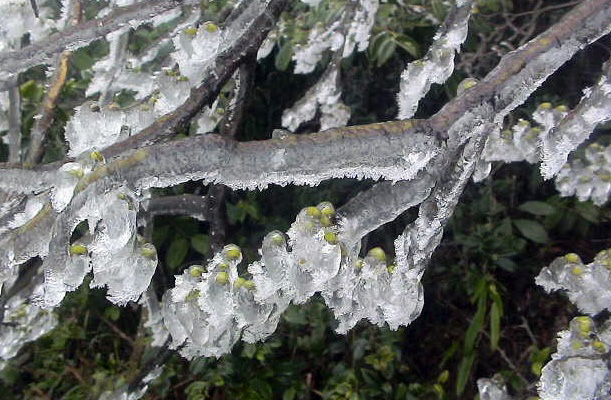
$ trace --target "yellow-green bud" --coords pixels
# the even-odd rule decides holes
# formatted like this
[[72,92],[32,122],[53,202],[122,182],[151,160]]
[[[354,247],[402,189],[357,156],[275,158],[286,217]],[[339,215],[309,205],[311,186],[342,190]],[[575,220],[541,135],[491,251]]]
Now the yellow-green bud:
[[197,34],[197,30],[198,31],[196,27],[189,27],[184,29],[184,33],[185,33],[189,35],[194,36]]
[[328,243],[334,245],[338,243],[338,241],[337,234],[331,231],[328,231],[324,233],[324,240]]
[[237,288],[239,288],[245,286],[246,279],[242,277],[238,277],[234,283],[234,287]]
[[218,263],[218,268],[222,270],[227,270],[229,268],[229,264],[225,263],[220,263],[219,265]]
[[225,258],[226,259],[231,261],[240,260],[242,256],[242,254],[241,250],[237,245],[233,244],[229,244],[224,247],[222,252]]
[[394,271],[396,267],[394,264],[392,264],[387,267],[387,269],[388,273],[392,274]]
[[67,171],[69,174],[74,176],[80,179],[81,178],[84,176],[84,173],[82,169],[75,168],[77,169],[72,169]]
[[556,110],[560,112],[568,112],[568,107],[565,105],[560,105],[555,108],[555,110]]
[[244,283],[244,287],[249,290],[254,290],[256,286],[254,281],[250,280],[246,280]]
[[592,344],[593,349],[598,352],[601,353],[605,353],[607,352],[607,348],[605,344],[601,341],[594,341]]
[[572,274],[578,276],[583,275],[584,271],[583,267],[575,266],[571,271]]
[[140,254],[145,257],[151,259],[157,258],[156,257],[156,250],[154,246],[150,243],[144,243],[140,249]]
[[316,218],[317,219],[321,217],[321,212],[317,207],[311,206],[305,208],[305,214],[310,217],[312,218]]
[[574,350],[578,350],[582,348],[584,346],[582,342],[580,341],[574,341],[571,346]]
[[580,258],[577,254],[573,253],[569,253],[564,256],[567,261],[571,263],[581,263],[581,259]]
[[383,249],[380,247],[374,247],[369,251],[367,255],[379,261],[384,262],[385,262],[387,258],[385,253]]
[[284,245],[285,245],[286,242],[284,236],[281,232],[277,231],[274,231],[269,234],[270,235],[270,239],[272,243],[279,246]]
[[199,289],[192,289],[187,295],[185,298],[185,301],[193,301],[197,299],[200,295],[201,293]]
[[359,270],[363,268],[364,264],[364,263],[363,259],[359,258],[357,258],[357,260],[355,262],[355,268]]
[[211,22],[206,22],[204,26],[207,32],[213,33],[217,31],[218,30],[218,26],[215,24]]
[[95,161],[98,162],[103,162],[104,160],[104,158],[101,152],[97,151],[94,151],[90,153],[90,158]]
[[229,281],[229,274],[223,270],[216,275],[215,280],[217,283],[223,285],[228,283]]
[[530,126],[530,122],[526,120],[522,119],[521,118],[518,122],[518,125],[523,127]]
[[539,107],[542,109],[550,109],[552,108],[552,104],[549,102],[545,102],[541,103]]
[[333,225],[333,223],[330,217],[323,215],[322,215],[320,219],[320,222],[323,227],[329,227]]
[[328,202],[320,202],[317,207],[320,211],[323,216],[332,217],[335,215],[335,209],[332,203]]
[[192,267],[191,265],[189,272],[192,277],[201,277],[205,270],[205,268],[201,265],[193,265]]
[[578,326],[579,334],[583,337],[587,337],[591,331],[592,329],[593,322],[590,318],[585,316],[580,316],[582,317],[576,317],[575,320],[577,322]]
[[77,244],[73,244],[72,246],[71,244],[69,251],[70,255],[84,255],[88,253],[88,249],[85,245]]

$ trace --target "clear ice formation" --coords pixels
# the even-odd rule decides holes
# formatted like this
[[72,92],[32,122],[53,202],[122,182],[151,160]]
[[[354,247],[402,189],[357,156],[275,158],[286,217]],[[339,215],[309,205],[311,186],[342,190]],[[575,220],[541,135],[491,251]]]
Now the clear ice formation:
[[50,310],[45,310],[36,305],[32,301],[32,297],[41,291],[41,279],[36,279],[25,288],[21,290],[9,298],[2,308],[3,316],[2,325],[0,331],[0,371],[5,367],[8,360],[15,356],[21,347],[27,343],[35,340],[53,329],[57,324],[57,316]]
[[[314,26],[310,31],[307,43],[303,45],[295,45],[292,59],[296,62],[294,71],[297,75],[311,73],[322,58],[323,53],[328,50],[336,52],[341,50],[343,58],[350,56],[356,50],[363,51],[368,47],[370,31],[375,21],[375,17],[379,4],[379,0],[357,0],[348,3],[340,17],[325,27],[321,25]],[[305,2],[315,7],[319,2],[314,0]],[[344,25],[344,18],[349,18],[347,29]],[[351,13],[349,17],[345,13]]]
[[323,202],[317,206],[306,207],[299,214],[286,235],[277,231],[270,232],[264,239],[261,250],[261,259],[250,264],[247,268],[250,280],[238,275],[237,267],[243,256],[236,245],[228,245],[205,266],[193,265],[176,278],[176,286],[165,294],[162,301],[163,324],[172,337],[171,346],[187,358],[202,356],[220,356],[227,353],[240,337],[246,342],[256,342],[264,339],[275,331],[282,313],[291,303],[302,304],[316,293],[321,293],[338,320],[337,332],[344,333],[363,318],[377,325],[388,323],[392,329],[409,323],[418,316],[422,306],[422,290],[419,279],[389,263],[382,248],[372,248],[364,259],[358,258],[358,246],[349,248],[340,240],[341,234],[335,220],[335,210],[329,202]]
[[327,70],[320,80],[307,91],[305,95],[290,108],[286,109],[283,113],[282,120],[282,126],[293,132],[303,123],[312,120],[315,116],[318,109],[321,113],[320,122],[322,131],[331,128],[345,126],[350,118],[350,108],[343,103],[341,99],[341,89],[337,87],[338,73],[338,66],[332,65]]
[[512,400],[513,398],[508,394],[506,386],[502,379],[495,377],[491,379],[483,378],[477,380],[477,384],[479,395],[480,400]]
[[540,400],[564,400],[568,399],[591,400],[600,400],[609,399],[611,391],[611,371],[609,367],[609,351],[611,344],[611,323],[608,321],[597,327],[595,323],[590,317],[584,316],[574,317],[570,324],[569,330],[560,332],[556,353],[552,354],[552,360],[545,365],[538,386]]
[[591,264],[584,264],[577,254],[571,253],[557,258],[547,267],[543,268],[534,281],[548,292],[555,291],[562,291],[566,293],[571,301],[578,307],[580,311],[593,316],[606,309],[611,311],[611,248],[598,253]]
[[454,69],[454,53],[459,51],[461,45],[467,37],[469,16],[471,12],[472,1],[461,1],[451,17],[437,33],[431,46],[423,58],[410,63],[401,74],[399,91],[397,95],[397,101],[399,108],[397,119],[411,119],[417,110],[419,102],[429,90],[433,83],[441,84],[450,77]]
[[[96,196],[83,191],[84,204],[74,207],[72,203],[55,223],[47,257],[43,259],[43,269],[45,277],[44,290],[38,300],[45,309],[57,306],[68,291],[75,290],[81,283],[88,272],[93,271],[92,287],[107,287],[107,297],[112,302],[121,305],[137,300],[147,288],[157,265],[157,256],[154,247],[137,236],[136,229],[136,217],[139,204],[136,196],[127,189],[122,188]],[[81,241],[71,244],[68,241],[76,225],[87,220],[90,236],[84,236]]]

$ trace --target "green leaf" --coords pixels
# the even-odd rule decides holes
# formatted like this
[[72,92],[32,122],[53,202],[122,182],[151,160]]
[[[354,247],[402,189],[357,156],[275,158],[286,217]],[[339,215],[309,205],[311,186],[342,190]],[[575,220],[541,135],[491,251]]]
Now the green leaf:
[[490,312],[490,342],[491,348],[494,352],[498,347],[500,336],[500,326],[501,312],[497,303],[493,302]]
[[275,68],[281,71],[285,71],[288,67],[291,61],[293,52],[292,49],[292,44],[290,41],[286,41],[280,48],[279,52],[276,54],[275,61]]
[[469,378],[475,355],[472,353],[466,355],[461,361],[458,371],[456,383],[456,393],[459,398],[464,391],[466,385]]
[[469,327],[465,334],[465,338],[464,347],[465,353],[471,353],[474,348],[475,342],[481,331],[483,330],[487,305],[487,297],[485,291],[478,299],[478,307]]
[[532,241],[538,243],[546,243],[548,240],[548,236],[546,231],[544,227],[538,222],[533,220],[521,219],[513,220],[514,225],[520,232],[523,236]]
[[420,53],[417,41],[406,35],[402,34],[398,34],[394,36],[395,43],[413,57],[418,58],[420,57]]
[[292,388],[287,389],[283,394],[282,400],[294,400],[297,396],[297,392],[295,388],[291,387]]
[[116,306],[110,306],[104,310],[104,316],[108,319],[112,321],[116,321],[120,318],[121,310]]
[[389,36],[385,36],[384,39],[376,49],[375,57],[376,61],[376,65],[379,67],[383,65],[394,53],[396,49],[396,44],[394,40]]
[[189,247],[189,243],[186,238],[179,237],[174,240],[170,245],[167,251],[166,258],[166,263],[170,269],[175,269],[181,265],[187,255]]
[[535,201],[529,201],[522,204],[518,207],[520,210],[534,215],[543,216],[551,215],[556,211],[555,207],[545,202]]
[[191,247],[198,252],[203,255],[207,255],[209,251],[210,248],[209,237],[210,236],[202,234],[198,234],[191,237]]

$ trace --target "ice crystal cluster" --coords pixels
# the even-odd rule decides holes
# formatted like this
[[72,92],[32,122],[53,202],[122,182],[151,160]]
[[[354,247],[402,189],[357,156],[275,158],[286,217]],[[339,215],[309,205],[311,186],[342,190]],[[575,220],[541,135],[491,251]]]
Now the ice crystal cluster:
[[543,268],[535,281],[547,291],[561,291],[566,292],[569,298],[581,311],[590,315],[595,315],[605,309],[611,310],[611,249],[600,251],[590,264],[584,264],[578,255],[571,253],[556,259],[547,267]]
[[278,231],[271,232],[264,238],[261,250],[261,259],[250,264],[242,277],[238,272],[238,265],[243,258],[238,246],[228,245],[205,266],[193,265],[176,278],[176,285],[163,297],[162,312],[164,325],[172,337],[172,348],[178,348],[184,357],[219,356],[227,353],[240,337],[248,343],[262,340],[275,331],[282,312],[291,304],[302,304],[316,293],[321,293],[327,304],[333,311],[338,321],[337,332],[344,333],[363,318],[377,325],[389,324],[393,329],[416,318],[422,306],[422,292],[420,283],[406,280],[406,273],[389,264],[385,252],[379,247],[371,249],[364,259],[358,258],[358,248],[349,248],[340,239],[342,234],[335,220],[335,212],[331,203],[323,202],[317,206],[306,207],[299,214],[286,235]]

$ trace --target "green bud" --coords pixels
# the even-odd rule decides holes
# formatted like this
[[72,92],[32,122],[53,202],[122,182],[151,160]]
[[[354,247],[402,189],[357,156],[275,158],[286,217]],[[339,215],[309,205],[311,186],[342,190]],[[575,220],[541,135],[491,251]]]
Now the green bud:
[[190,267],[189,272],[192,277],[201,277],[205,270],[205,268],[201,265],[194,265]]
[[90,153],[90,158],[95,161],[98,162],[103,162],[104,160],[104,158],[101,152],[97,151],[94,151]]
[[189,27],[184,29],[184,33],[185,33],[189,35],[194,36],[197,34],[197,30],[198,31],[196,27]]
[[256,287],[255,282],[251,280],[246,280],[244,283],[244,287],[249,290],[254,290]]
[[146,243],[141,246],[140,250],[140,254],[145,257],[151,259],[155,259],[157,255],[155,247],[150,243]]
[[337,234],[331,231],[328,231],[324,233],[324,240],[328,243],[332,245],[334,245],[338,243],[338,241]]
[[236,289],[241,287],[245,286],[246,279],[242,277],[238,277],[234,283],[234,286]]
[[229,281],[229,276],[227,272],[223,271],[221,271],[216,275],[215,280],[217,283],[223,285],[228,283]]
[[392,264],[387,267],[387,270],[390,275],[391,274],[393,273],[396,267],[395,264]]
[[72,169],[67,171],[67,173],[76,177],[79,179],[83,177],[84,175],[84,173],[82,169],[75,168],[77,169]]
[[185,301],[193,301],[198,299],[201,293],[200,290],[196,289],[192,289],[187,295],[185,298]]
[[204,26],[204,27],[208,32],[213,33],[217,31],[218,30],[218,26],[215,24],[211,22],[206,22]]
[[227,270],[229,268],[229,264],[225,263],[220,263],[219,265],[218,263],[218,268],[222,270]]
[[581,264],[581,260],[579,256],[577,254],[573,253],[569,253],[564,256],[567,261],[571,263],[577,263]]
[[544,102],[539,105],[539,107],[542,109],[550,109],[552,108],[552,104],[549,102]]
[[320,222],[323,227],[329,227],[333,225],[333,223],[330,217],[324,215],[320,217]]
[[578,276],[583,275],[584,271],[584,269],[582,267],[576,266],[572,269],[571,273],[574,275]]
[[530,126],[530,122],[526,120],[522,119],[521,118],[518,122],[518,125],[524,127]]
[[71,255],[86,255],[88,252],[88,248],[84,245],[78,244],[74,244],[70,246],[69,253]]
[[384,262],[385,262],[387,258],[385,253],[384,250],[380,247],[375,247],[370,250],[367,254],[367,256],[371,257],[379,261]]
[[310,217],[312,218],[316,218],[317,219],[321,217],[321,212],[317,207],[311,206],[305,208],[305,214]]
[[364,263],[363,259],[359,258],[356,259],[354,267],[359,270],[363,268],[364,264]]
[[594,341],[592,344],[593,349],[599,353],[605,353],[607,352],[607,348],[605,344],[601,341]]
[[335,209],[332,203],[328,202],[322,202],[317,205],[317,207],[323,216],[329,217],[333,217],[335,214]]
[[240,260],[242,258],[242,254],[241,250],[237,245],[233,244],[228,244],[223,248],[222,252],[225,259],[232,261]]
[[556,110],[560,112],[568,112],[568,107],[565,105],[560,105],[555,108],[555,110]]
[[274,231],[269,234],[269,235],[271,242],[276,245],[281,246],[286,244],[286,241],[284,235],[279,231]]

